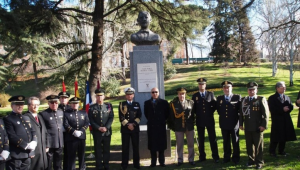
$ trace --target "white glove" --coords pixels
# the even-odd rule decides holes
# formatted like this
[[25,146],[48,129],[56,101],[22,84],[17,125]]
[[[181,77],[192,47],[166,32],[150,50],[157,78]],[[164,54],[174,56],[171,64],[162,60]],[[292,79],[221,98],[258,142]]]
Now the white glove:
[[4,149],[0,155],[1,157],[0,158],[3,158],[5,161],[7,159],[10,153],[9,151],[5,150]]
[[81,136],[83,132],[75,130],[73,134],[75,137],[80,137]]
[[37,142],[35,141],[31,141],[28,145],[27,149],[29,149],[33,151],[34,151],[37,145]]

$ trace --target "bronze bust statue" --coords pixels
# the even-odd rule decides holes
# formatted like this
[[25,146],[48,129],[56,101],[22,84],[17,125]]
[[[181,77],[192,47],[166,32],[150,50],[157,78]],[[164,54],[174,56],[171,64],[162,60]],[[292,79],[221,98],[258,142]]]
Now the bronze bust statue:
[[131,42],[138,46],[139,45],[155,45],[159,44],[160,40],[160,36],[157,34],[153,32],[148,28],[152,19],[150,13],[146,11],[141,11],[138,16],[137,21],[141,28],[139,31],[131,35]]

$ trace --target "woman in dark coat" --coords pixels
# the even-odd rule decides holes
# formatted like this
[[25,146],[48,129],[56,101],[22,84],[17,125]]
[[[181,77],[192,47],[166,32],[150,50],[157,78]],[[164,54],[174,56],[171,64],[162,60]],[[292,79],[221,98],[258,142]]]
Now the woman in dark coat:
[[278,144],[278,153],[281,155],[286,155],[285,150],[284,152],[285,147],[285,143],[288,141],[292,141],[296,140],[296,136],[292,120],[290,114],[293,109],[293,105],[291,102],[290,98],[286,95],[284,93],[286,88],[284,82],[278,82],[275,87],[276,89],[276,93],[270,96],[268,100],[268,103],[271,115],[272,124],[271,128],[270,147],[270,153],[272,156],[276,156],[276,148]]
[[167,118],[168,120],[169,112],[169,105],[167,101],[159,98],[159,92],[157,88],[153,88],[151,91],[151,99],[145,101],[144,106],[144,114],[148,121],[147,123],[148,139],[148,149],[150,150],[151,156],[151,165],[149,166],[153,167],[156,166],[157,156],[157,152],[159,152],[159,162],[161,166],[165,166],[165,161],[164,152],[167,148],[167,144],[166,123]]
[[298,106],[299,107],[298,118],[297,127],[300,128],[300,91],[299,90],[298,96],[296,102],[296,106]]

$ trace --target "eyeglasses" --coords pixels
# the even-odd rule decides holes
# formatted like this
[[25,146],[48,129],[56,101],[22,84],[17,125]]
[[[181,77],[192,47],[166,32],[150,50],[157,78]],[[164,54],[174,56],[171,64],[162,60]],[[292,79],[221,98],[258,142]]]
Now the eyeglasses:
[[153,91],[150,93],[155,94],[153,93],[158,93],[158,91]]
[[40,105],[38,104],[30,104],[30,106],[37,107]]
[[59,103],[55,101],[51,101],[48,103],[53,104],[57,104]]

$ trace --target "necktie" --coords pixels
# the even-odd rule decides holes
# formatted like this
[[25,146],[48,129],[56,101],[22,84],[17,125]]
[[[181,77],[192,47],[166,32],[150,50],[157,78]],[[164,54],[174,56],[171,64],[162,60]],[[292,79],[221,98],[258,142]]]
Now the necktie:
[[37,122],[38,124],[39,122],[38,117],[36,115],[35,118]]
[[130,105],[132,105],[132,102],[127,103]]
[[284,102],[284,95],[283,94],[279,96],[281,96],[281,101]]
[[203,99],[205,97],[204,93],[202,93],[201,96]]
[[226,102],[229,102],[229,98],[226,96],[225,98]]
[[251,97],[250,96],[249,101],[252,101],[253,97]]

